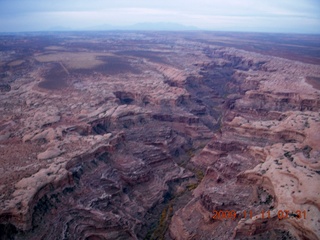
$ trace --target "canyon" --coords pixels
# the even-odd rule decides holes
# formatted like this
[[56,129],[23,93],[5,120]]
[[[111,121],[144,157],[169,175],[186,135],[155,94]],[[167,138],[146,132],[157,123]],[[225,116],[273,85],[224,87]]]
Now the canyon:
[[[319,37],[294,36],[296,47],[289,45],[286,36],[269,36],[268,42],[265,35],[195,32],[81,32],[75,33],[0,35],[0,239],[244,239],[320,239],[320,54]],[[215,219],[214,211],[235,213],[233,220],[224,214]],[[287,211],[285,217],[279,213]]]

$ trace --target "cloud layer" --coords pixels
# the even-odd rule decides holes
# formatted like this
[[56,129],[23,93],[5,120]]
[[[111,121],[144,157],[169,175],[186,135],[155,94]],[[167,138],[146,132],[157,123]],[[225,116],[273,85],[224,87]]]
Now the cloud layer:
[[95,26],[100,26],[105,24],[118,26],[131,25],[142,22],[170,22],[195,26],[199,28],[207,30],[275,32],[320,33],[320,2],[317,0],[270,0],[266,1],[248,0],[195,0],[161,0],[163,1],[127,0],[108,1],[102,0],[57,0],[53,1],[37,0],[0,0],[0,31],[25,31],[46,30],[56,26],[61,26],[66,28],[77,29],[89,28]]

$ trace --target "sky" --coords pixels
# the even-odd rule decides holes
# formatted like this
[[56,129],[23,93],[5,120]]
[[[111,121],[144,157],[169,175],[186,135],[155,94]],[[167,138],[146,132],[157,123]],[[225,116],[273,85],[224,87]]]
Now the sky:
[[91,29],[98,26],[109,25],[121,27],[133,25],[139,23],[175,23],[188,26],[193,26],[203,30],[226,31],[263,32],[306,33],[320,33],[320,0],[161,0],[157,1],[151,0],[0,0],[0,32],[39,31],[61,28],[73,30]]

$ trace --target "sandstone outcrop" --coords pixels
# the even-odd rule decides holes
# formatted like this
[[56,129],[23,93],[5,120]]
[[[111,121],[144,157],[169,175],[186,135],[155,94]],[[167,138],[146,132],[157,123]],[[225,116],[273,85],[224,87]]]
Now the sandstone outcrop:
[[[204,41],[182,34],[163,36],[154,32],[146,39],[147,34],[122,33],[121,37],[113,32],[92,39],[79,35],[76,39],[60,37],[50,41],[43,35],[41,44],[30,47],[29,39],[25,40],[24,55],[16,55],[8,50],[1,55],[3,78],[11,85],[1,85],[0,108],[0,238],[7,239],[234,239],[279,239],[287,237],[293,239],[319,239],[320,193],[319,189],[320,155],[320,89],[315,87],[320,74],[319,66],[212,44],[209,37],[199,36]],[[234,219],[213,219],[214,210],[235,212]],[[289,211],[286,217],[279,217],[285,210]],[[19,63],[9,65],[13,60]]]
[[[319,239],[320,234],[318,216],[320,216],[318,200],[320,195],[318,188],[319,180],[319,126],[319,92],[310,86],[305,80],[308,73],[312,68],[317,71],[317,66],[303,66],[299,63],[278,59],[268,60],[268,57],[256,56],[255,61],[265,62],[260,68],[250,68],[251,72],[245,72],[241,69],[241,74],[235,74],[236,78],[242,77],[239,88],[245,88],[241,95],[229,95],[220,131],[215,136],[191,161],[206,170],[206,174],[200,184],[193,192],[193,198],[186,206],[175,213],[170,226],[170,233],[174,239],[197,239],[203,237],[209,239],[211,235],[218,239],[253,239],[257,236],[260,240],[281,237],[289,237],[297,239]],[[214,216],[207,213],[215,210],[220,211],[235,211],[237,215],[236,221],[227,218],[216,220],[210,219]],[[247,88],[248,82],[259,80],[258,84],[249,84],[255,87],[251,90]],[[244,213],[250,211],[253,215],[244,217]],[[224,53],[225,57],[235,54],[231,49],[232,54]],[[248,53],[242,53],[245,60]],[[233,231],[224,231],[227,227]]]

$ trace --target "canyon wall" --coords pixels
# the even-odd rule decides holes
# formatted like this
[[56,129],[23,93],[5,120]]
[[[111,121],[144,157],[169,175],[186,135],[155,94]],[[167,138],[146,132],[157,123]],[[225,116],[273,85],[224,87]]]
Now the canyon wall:
[[[27,56],[23,66],[13,70],[19,73],[1,93],[1,110],[2,115],[0,133],[1,154],[0,183],[0,239],[234,239],[319,239],[320,233],[319,211],[320,153],[320,89],[307,79],[318,79],[320,75],[319,65],[308,64],[236,49],[216,46],[172,37],[170,44],[154,43],[149,51],[119,51],[114,49],[108,54],[84,51],[83,46],[71,45],[74,52],[67,48],[51,48]],[[64,83],[51,89],[45,83],[47,75],[62,77]],[[221,215],[220,219],[214,219],[214,211],[233,211],[234,215]],[[91,61],[90,66],[83,66],[87,58]],[[120,67],[121,71],[111,71],[112,67]],[[286,217],[278,215],[288,210]]]

